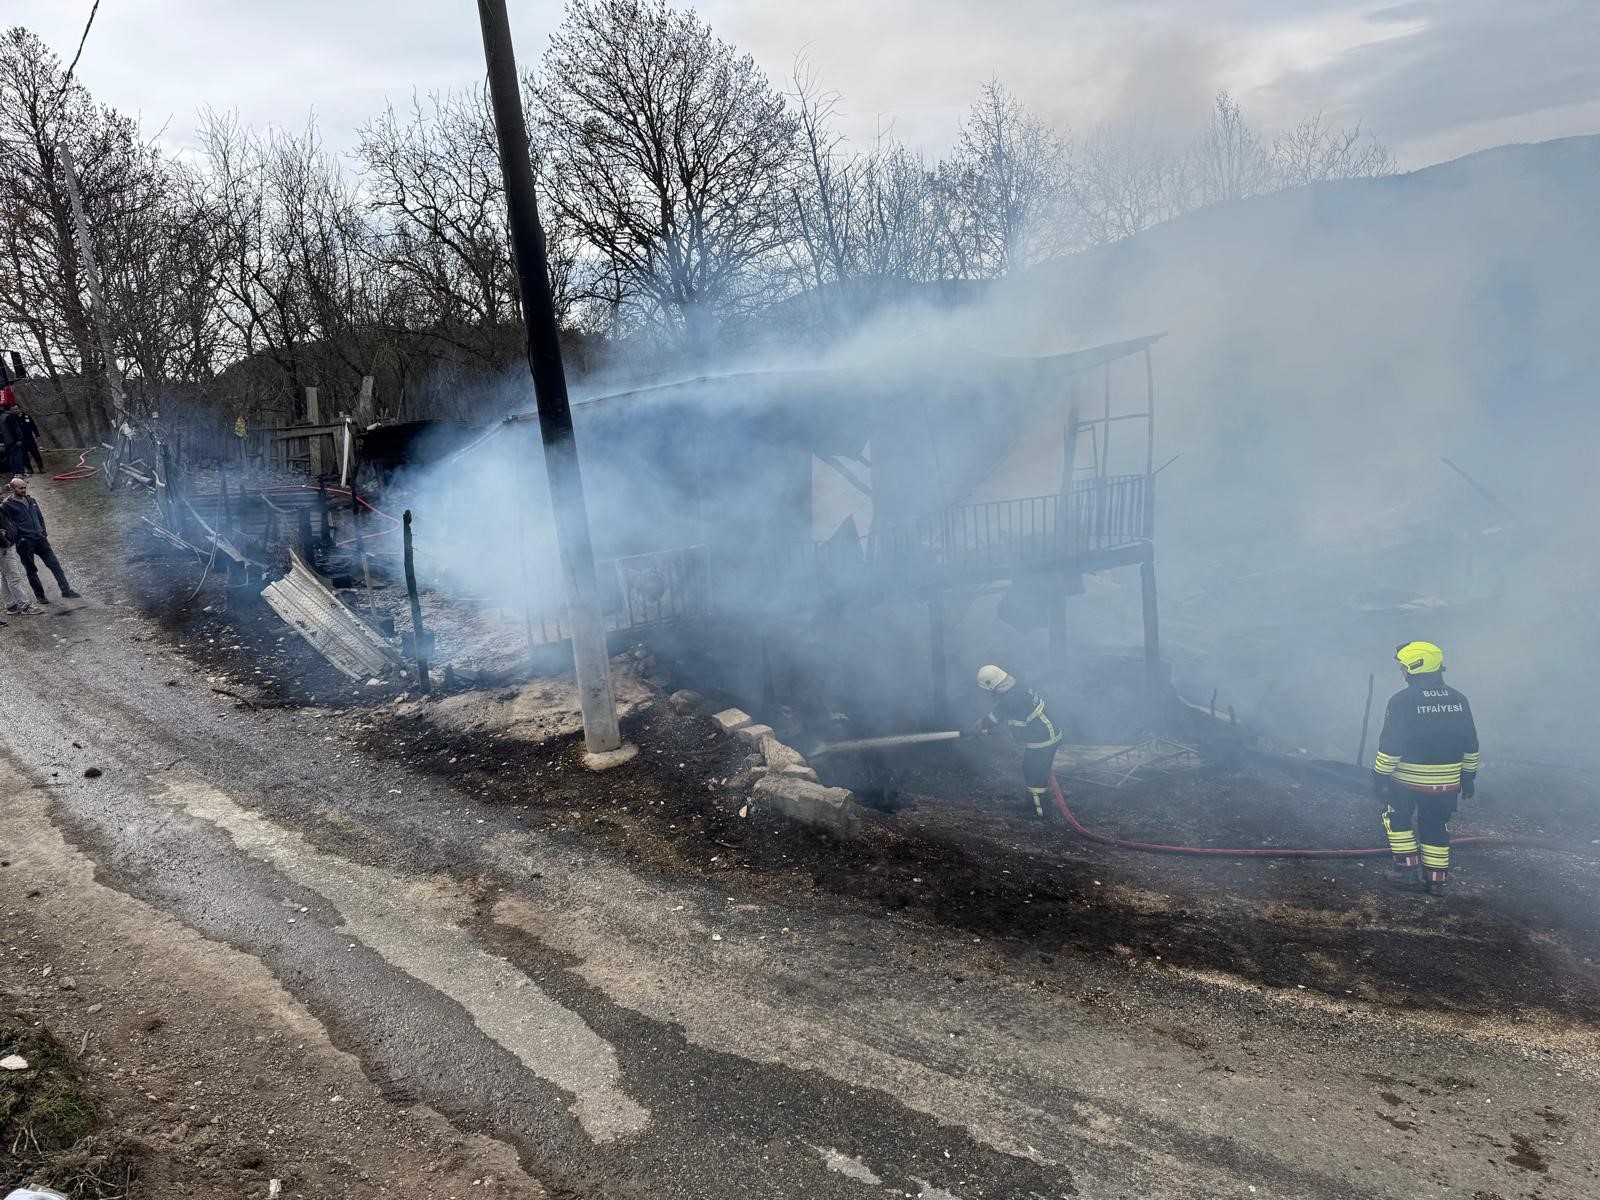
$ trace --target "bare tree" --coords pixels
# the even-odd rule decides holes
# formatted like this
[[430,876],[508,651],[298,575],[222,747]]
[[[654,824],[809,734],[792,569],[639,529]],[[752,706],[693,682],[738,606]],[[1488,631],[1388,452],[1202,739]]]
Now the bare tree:
[[[63,403],[71,391],[83,397],[91,433],[103,433],[111,424],[111,401],[99,381],[104,379],[102,343],[85,295],[83,257],[62,168],[62,148],[67,146],[78,166],[79,186],[96,252],[109,286],[130,279],[139,260],[152,254],[161,230],[168,167],[127,118],[95,104],[79,83],[68,80],[58,58],[34,34],[17,26],[0,34],[0,257],[6,265],[7,287],[0,290],[0,329],[29,345]],[[128,330],[119,325],[105,330],[120,359],[126,346]],[[123,294],[119,310],[144,299]]]
[[791,77],[802,164],[793,186],[793,214],[798,223],[798,247],[808,261],[812,286],[844,285],[859,275],[857,225],[863,204],[861,160],[844,149],[844,140],[831,125],[839,102],[838,92],[822,90],[814,68],[802,57],[797,60]]
[[1270,158],[1259,137],[1247,124],[1237,103],[1226,90],[1217,95],[1210,123],[1192,147],[1189,158],[1196,201],[1202,205],[1242,199],[1273,190],[1274,177]]
[[[516,276],[510,255],[505,198],[493,122],[483,88],[416,99],[403,117],[392,108],[361,130],[360,156],[365,168],[365,187],[380,221],[374,241],[379,260],[406,301],[407,324],[414,336],[437,340],[445,356],[462,356],[475,367],[498,369],[517,357],[521,343]],[[572,311],[575,250],[558,213],[542,213],[558,318],[565,322]]]
[[1305,117],[1294,129],[1275,139],[1271,153],[1272,166],[1278,187],[1291,187],[1330,180],[1381,177],[1393,174],[1396,169],[1395,160],[1388,147],[1362,131],[1359,124],[1350,129],[1334,129],[1326,125],[1321,114]]
[[1123,240],[1182,213],[1192,206],[1193,189],[1186,158],[1159,145],[1145,144],[1102,130],[1083,144],[1074,158],[1068,186],[1073,212],[1066,226],[1080,246],[1091,246]]
[[882,303],[904,293],[908,284],[937,278],[938,249],[943,231],[930,200],[934,178],[921,160],[899,143],[882,135],[868,152],[850,151],[831,123],[839,100],[836,93],[823,91],[803,59],[795,66],[793,99],[799,125],[803,164],[795,185],[793,211],[799,234],[792,244],[818,302],[813,305],[813,325],[837,332],[850,327]]
[[996,78],[986,83],[962,128],[956,154],[944,179],[953,189],[955,224],[950,228],[966,268],[982,275],[1000,275],[1061,251],[1067,243],[1063,222],[1069,159],[1068,147],[1058,134],[1036,118]]
[[361,375],[376,374],[386,346],[374,333],[382,328],[376,314],[388,298],[387,281],[375,266],[370,227],[363,221],[360,200],[335,161],[323,152],[314,125],[297,136],[275,131],[263,136],[242,128],[234,117],[210,114],[201,137],[206,154],[204,207],[211,215],[220,309],[227,335],[223,348],[252,364],[230,388],[231,406],[240,413],[267,402],[278,406],[310,385],[338,386],[353,394]]
[[786,287],[782,250],[791,228],[787,215],[795,172],[796,121],[751,58],[721,41],[693,12],[677,9],[665,0],[574,0],[545,57],[542,78],[536,82],[546,194],[597,258],[595,276],[620,285],[613,297],[629,307],[638,324],[664,332],[692,354],[705,354],[725,325],[769,303]]

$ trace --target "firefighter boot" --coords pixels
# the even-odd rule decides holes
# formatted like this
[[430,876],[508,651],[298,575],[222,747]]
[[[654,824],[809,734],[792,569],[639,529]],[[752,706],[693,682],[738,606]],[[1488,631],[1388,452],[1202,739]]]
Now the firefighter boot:
[[1429,895],[1440,896],[1445,895],[1445,884],[1450,864],[1450,851],[1448,843],[1434,845],[1424,841],[1421,846],[1421,859],[1426,890]]
[[1395,855],[1388,872],[1388,879],[1391,885],[1401,890],[1414,891],[1422,890],[1422,881],[1419,877],[1419,857],[1415,855]]

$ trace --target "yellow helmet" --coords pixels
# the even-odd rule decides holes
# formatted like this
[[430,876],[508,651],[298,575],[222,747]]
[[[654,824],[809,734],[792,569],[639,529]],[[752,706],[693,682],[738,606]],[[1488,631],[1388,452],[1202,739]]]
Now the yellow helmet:
[[1408,675],[1436,673],[1444,669],[1443,651],[1436,645],[1421,641],[1413,641],[1396,647],[1395,657]]

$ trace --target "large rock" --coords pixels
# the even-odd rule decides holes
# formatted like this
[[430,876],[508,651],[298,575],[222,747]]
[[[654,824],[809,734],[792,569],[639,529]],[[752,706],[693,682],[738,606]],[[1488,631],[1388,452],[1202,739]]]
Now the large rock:
[[759,744],[765,765],[781,773],[792,767],[806,767],[806,760],[797,751],[780,741],[769,733],[761,738]]
[[797,776],[781,774],[770,774],[759,779],[751,792],[757,802],[790,819],[829,831],[840,837],[853,838],[859,834],[862,821],[860,809],[854,803],[852,793],[844,788],[830,788]]

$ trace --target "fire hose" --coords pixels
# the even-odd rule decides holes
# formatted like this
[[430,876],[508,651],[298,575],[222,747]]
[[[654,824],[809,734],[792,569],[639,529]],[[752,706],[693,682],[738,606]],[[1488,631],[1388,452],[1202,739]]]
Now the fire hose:
[[[1072,812],[1053,773],[1050,778],[1050,789],[1057,808],[1072,830],[1085,839],[1098,844],[1143,852],[1193,856],[1294,858],[1299,859],[1387,857],[1392,853],[1388,847],[1357,849],[1215,848],[1160,844],[1121,838],[1095,832],[1084,826]],[[1452,837],[1451,846],[1474,845],[1525,846],[1553,849],[1573,850],[1578,848],[1560,842],[1520,835],[1490,835],[1484,836]]]
[[[1070,809],[1058,782],[1052,772],[1049,785],[1055,805],[1070,828],[1085,840],[1104,846],[1149,853],[1207,857],[1231,857],[1308,859],[1388,857],[1392,852],[1388,847],[1345,849],[1235,848],[1201,847],[1147,842],[1098,833],[1084,826]],[[840,752],[886,749],[890,747],[953,740],[962,736],[958,730],[934,733],[891,736],[836,743],[819,748],[811,757]],[[1451,845],[1527,846],[1549,849],[1576,850],[1580,848],[1556,841],[1521,835],[1484,835],[1452,838]]]
[[65,472],[56,474],[51,478],[56,482],[67,482],[84,480],[91,477],[97,472],[98,468],[87,464],[86,459],[93,450],[85,449],[81,454],[75,467]]

